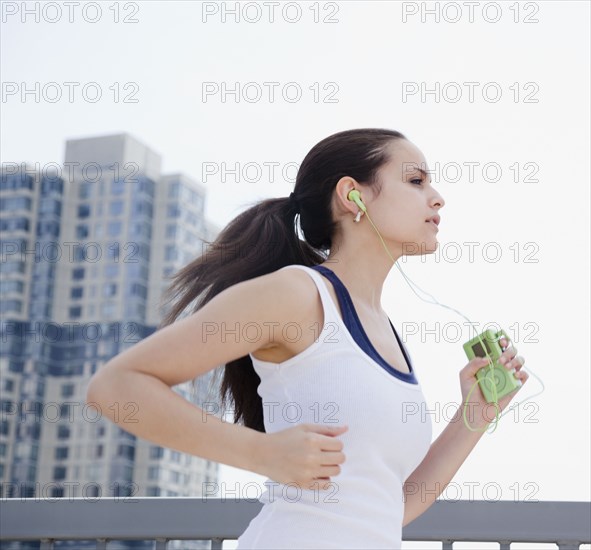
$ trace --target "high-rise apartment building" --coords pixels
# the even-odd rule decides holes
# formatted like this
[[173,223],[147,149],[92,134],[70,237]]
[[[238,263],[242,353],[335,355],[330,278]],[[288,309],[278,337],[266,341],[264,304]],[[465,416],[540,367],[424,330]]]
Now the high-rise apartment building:
[[[67,141],[64,163],[52,167],[13,163],[3,163],[0,187],[0,221],[2,260],[0,266],[1,327],[0,372],[2,396],[0,430],[0,492],[1,497],[200,496],[204,482],[217,481],[219,464],[155,445],[136,437],[97,414],[85,401],[89,379],[106,361],[155,331],[161,322],[160,298],[170,275],[204,251],[220,229],[204,220],[205,187],[183,174],[161,174],[161,156],[126,133]],[[197,405],[216,399],[212,375],[199,378],[195,387],[189,382],[173,389]],[[134,405],[121,402],[119,415],[133,419]]]

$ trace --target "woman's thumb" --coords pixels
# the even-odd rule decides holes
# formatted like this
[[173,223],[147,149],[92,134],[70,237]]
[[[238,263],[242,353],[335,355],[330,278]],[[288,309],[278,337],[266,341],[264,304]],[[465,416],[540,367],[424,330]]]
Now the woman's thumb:
[[476,357],[471,360],[466,367],[466,369],[470,375],[475,375],[481,368],[485,367],[491,363],[487,357]]

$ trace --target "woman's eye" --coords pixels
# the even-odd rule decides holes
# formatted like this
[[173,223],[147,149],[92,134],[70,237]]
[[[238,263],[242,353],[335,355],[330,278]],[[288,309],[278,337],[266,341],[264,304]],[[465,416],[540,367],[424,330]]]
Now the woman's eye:
[[422,184],[423,181],[422,178],[416,178],[411,180],[410,179],[411,183],[418,182],[420,184]]

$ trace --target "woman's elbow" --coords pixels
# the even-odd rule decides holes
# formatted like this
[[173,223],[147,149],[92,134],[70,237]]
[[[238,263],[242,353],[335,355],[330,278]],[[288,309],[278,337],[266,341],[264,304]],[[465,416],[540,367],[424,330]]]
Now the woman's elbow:
[[100,405],[105,395],[110,394],[108,388],[112,386],[113,380],[115,376],[111,364],[108,362],[99,369],[96,373],[92,375],[88,383],[86,394],[86,404],[90,404],[95,403]]

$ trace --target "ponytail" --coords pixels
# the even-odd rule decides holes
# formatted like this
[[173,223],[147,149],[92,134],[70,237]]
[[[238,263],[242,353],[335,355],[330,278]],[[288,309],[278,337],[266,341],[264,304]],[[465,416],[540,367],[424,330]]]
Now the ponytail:
[[[172,282],[163,297],[163,302],[173,304],[161,324],[161,328],[174,322],[192,304],[191,312],[196,312],[222,291],[238,283],[273,272],[285,266],[296,264],[308,266],[317,265],[325,261],[338,223],[333,219],[331,204],[334,188],[341,177],[349,175],[363,185],[377,185],[377,170],[390,159],[386,148],[393,140],[405,139],[401,133],[391,130],[369,128],[340,132],[322,140],[305,157],[298,171],[294,191],[297,201],[287,197],[266,199],[250,207],[231,221],[222,231],[203,254],[179,270],[172,278]],[[220,390],[223,409],[230,399],[233,403],[234,422],[265,433],[262,400],[256,391],[261,380],[253,368],[252,359],[248,355],[229,362],[225,365]],[[297,223],[298,217],[304,239],[299,239]]]
[[[266,199],[243,212],[227,225],[210,246],[206,252],[178,271],[164,296],[164,302],[175,302],[162,321],[161,327],[171,324],[194,302],[193,312],[197,311],[225,289],[240,282],[273,272],[287,265],[298,264],[309,266],[320,264],[326,259],[298,237],[295,226],[297,214],[294,203],[285,198]],[[247,355],[227,363],[220,390],[223,408],[227,405],[230,395],[233,402],[235,423],[242,419],[246,426],[264,432],[262,401],[256,390],[261,380],[254,369],[251,358]]]

